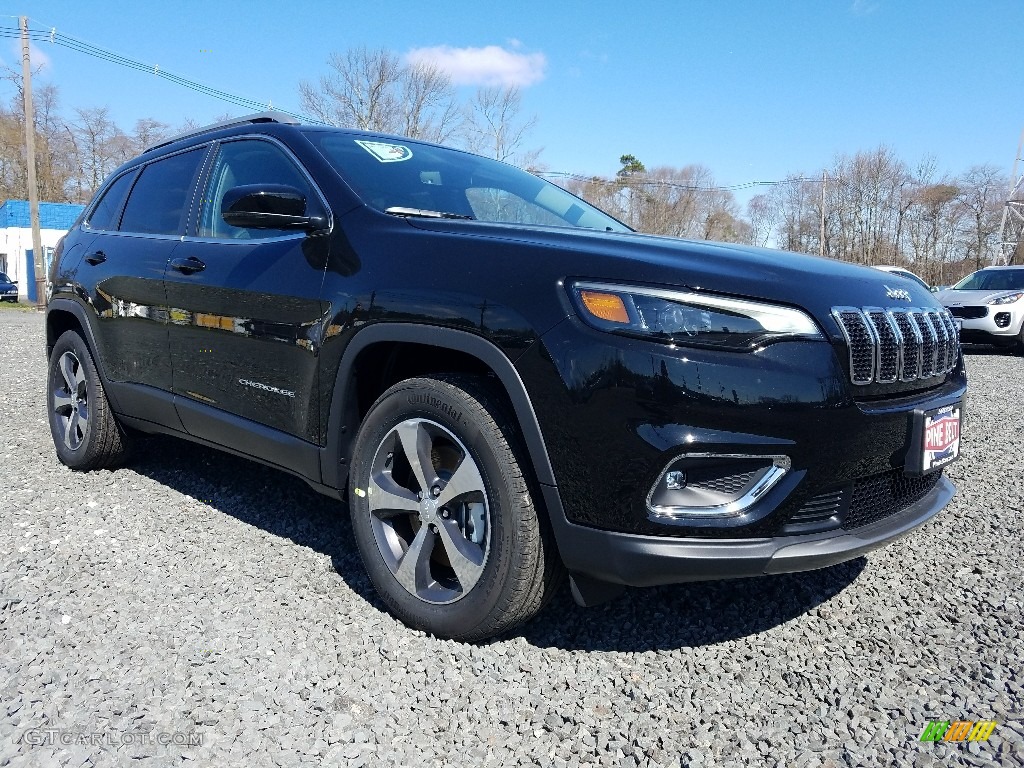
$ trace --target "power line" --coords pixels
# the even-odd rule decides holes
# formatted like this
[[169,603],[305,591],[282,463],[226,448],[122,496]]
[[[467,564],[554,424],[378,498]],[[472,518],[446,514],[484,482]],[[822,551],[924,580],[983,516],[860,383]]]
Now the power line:
[[[269,102],[260,102],[230,93],[184,77],[160,68],[159,64],[147,64],[59,32],[54,26],[47,31],[30,28],[28,36],[33,42],[54,44],[121,66],[138,71],[148,73],[197,92],[229,103],[239,107],[257,112],[272,108],[296,118],[306,123],[323,124],[308,116],[275,107]],[[0,27],[0,38],[19,38],[22,34],[18,28]]]
[[[737,191],[755,188],[761,186],[771,186],[809,182],[817,184],[821,184],[823,180],[809,177],[792,177],[780,180],[752,181],[732,185],[716,186],[703,186],[686,184],[665,179],[648,179],[636,174],[629,177],[631,184],[643,187],[657,187],[679,189],[690,191]],[[623,179],[612,179],[569,172],[559,171],[534,171],[535,175],[546,177],[599,184],[607,186],[619,186],[623,184]]]
[[[248,99],[181,76],[160,68],[159,64],[147,64],[65,34],[52,27],[47,30],[29,29],[28,36],[31,41],[58,45],[121,66],[138,71],[155,75],[173,83],[242,108],[258,112],[271,108],[272,104]],[[725,191],[732,192],[764,187],[807,182],[820,184],[822,180],[808,177],[794,177],[781,180],[753,181],[721,186],[705,186],[693,185],[662,179],[647,179],[631,176],[632,183],[644,187],[657,187],[695,191]],[[545,177],[615,186],[620,185],[620,181],[562,171],[535,171],[536,175]],[[308,124],[327,125],[321,121],[305,115],[276,107],[275,109]],[[0,38],[18,38],[22,35],[20,29],[0,26]],[[31,20],[38,24],[43,24],[36,20]]]

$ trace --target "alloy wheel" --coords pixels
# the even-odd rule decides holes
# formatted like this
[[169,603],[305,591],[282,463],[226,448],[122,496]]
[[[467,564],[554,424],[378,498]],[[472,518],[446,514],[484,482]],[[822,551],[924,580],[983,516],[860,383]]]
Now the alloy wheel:
[[57,367],[60,375],[54,383],[52,397],[52,407],[58,418],[65,446],[70,450],[75,451],[81,446],[88,430],[90,415],[87,383],[84,369],[78,357],[71,351],[66,351],[60,357]]
[[370,521],[376,543],[384,562],[404,589],[423,601],[434,604],[453,603],[469,593],[482,575],[486,562],[491,534],[490,509],[482,475],[476,462],[464,444],[449,430],[436,422],[421,417],[404,420],[388,431],[375,452],[366,491]]

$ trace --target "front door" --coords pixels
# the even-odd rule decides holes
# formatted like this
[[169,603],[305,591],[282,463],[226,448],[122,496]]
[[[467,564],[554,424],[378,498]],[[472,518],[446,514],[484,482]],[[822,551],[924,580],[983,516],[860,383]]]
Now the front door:
[[255,137],[222,142],[211,165],[193,235],[185,238],[167,267],[165,283],[169,308],[169,333],[173,386],[183,424],[189,433],[228,446],[243,433],[234,421],[210,417],[210,408],[316,443],[318,436],[316,357],[323,306],[320,299],[325,260],[312,254],[324,246],[326,239],[295,231],[239,228],[227,224],[220,215],[224,194],[238,185],[283,184],[300,189],[311,200],[319,194],[285,149],[276,143]]

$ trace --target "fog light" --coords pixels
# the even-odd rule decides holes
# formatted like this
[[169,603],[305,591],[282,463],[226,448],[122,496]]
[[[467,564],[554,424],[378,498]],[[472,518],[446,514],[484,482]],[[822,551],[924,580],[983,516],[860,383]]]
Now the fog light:
[[994,321],[997,327],[1001,328],[1005,328],[1009,326],[1010,320],[1010,313],[1006,312],[1002,312],[995,314]]
[[680,490],[684,488],[686,484],[686,473],[681,471],[670,471],[665,474],[665,485],[668,490]]
[[753,506],[786,475],[791,467],[791,460],[785,456],[765,456],[726,454],[693,453],[679,456],[664,467],[648,494],[647,507],[653,518],[658,520],[719,519],[740,516]]

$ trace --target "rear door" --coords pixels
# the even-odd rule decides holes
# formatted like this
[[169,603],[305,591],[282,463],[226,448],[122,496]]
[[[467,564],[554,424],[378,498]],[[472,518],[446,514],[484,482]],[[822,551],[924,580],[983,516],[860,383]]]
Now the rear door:
[[316,443],[318,435],[316,355],[324,306],[320,299],[326,260],[321,252],[328,238],[309,236],[304,232],[239,228],[227,224],[221,216],[223,196],[235,186],[281,183],[298,189],[319,207],[327,208],[314,184],[282,144],[265,138],[244,137],[220,143],[209,166],[194,228],[174,253],[164,279],[170,308],[169,341],[173,371],[173,389],[183,425],[193,435],[244,450],[248,447],[234,443],[248,439],[245,424],[211,417],[205,406]]
[[167,307],[163,281],[166,264],[180,243],[206,148],[199,148],[162,158],[125,174],[114,181],[90,215],[84,231],[96,234],[88,243],[76,276],[96,313],[96,337],[104,372],[109,380],[171,391],[171,371],[167,342]]

